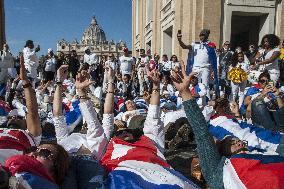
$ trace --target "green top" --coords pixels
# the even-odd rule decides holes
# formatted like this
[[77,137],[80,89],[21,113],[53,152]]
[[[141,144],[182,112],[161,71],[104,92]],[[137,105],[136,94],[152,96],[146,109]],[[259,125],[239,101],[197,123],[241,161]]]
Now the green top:
[[197,145],[197,149],[201,167],[204,177],[209,186],[213,189],[224,189],[223,178],[223,169],[224,163],[226,158],[220,155],[214,142],[213,138],[209,132],[205,119],[200,109],[197,104],[195,99],[194,99],[183,102],[185,112],[188,120],[193,130],[193,131]]

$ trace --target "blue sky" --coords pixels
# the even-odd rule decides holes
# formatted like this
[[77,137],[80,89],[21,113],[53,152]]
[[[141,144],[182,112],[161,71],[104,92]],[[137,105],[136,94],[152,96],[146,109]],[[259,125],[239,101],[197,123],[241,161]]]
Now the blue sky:
[[93,15],[95,15],[98,23],[106,33],[107,41],[112,39],[117,42],[121,39],[127,42],[127,46],[131,48],[131,0],[5,0],[6,32],[6,38],[13,54],[21,51],[27,39],[31,39],[34,41],[35,45],[40,44],[41,48],[40,54],[46,54],[48,48],[56,49],[56,45],[57,41],[63,38],[68,41],[72,41],[76,38],[80,40],[85,29],[90,23]]

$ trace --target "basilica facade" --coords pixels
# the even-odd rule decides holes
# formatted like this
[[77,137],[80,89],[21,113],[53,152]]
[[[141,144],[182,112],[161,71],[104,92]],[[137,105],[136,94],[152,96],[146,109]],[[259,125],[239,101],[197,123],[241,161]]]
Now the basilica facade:
[[126,42],[120,41],[117,43],[111,40],[112,41],[107,41],[105,33],[101,27],[99,26],[95,17],[93,17],[90,24],[85,30],[80,41],[79,41],[75,39],[73,42],[69,42],[64,39],[58,41],[57,46],[57,53],[61,52],[65,54],[65,55],[70,54],[72,50],[76,51],[78,56],[82,59],[86,47],[89,47],[92,53],[96,53],[98,56],[100,60],[102,56],[107,56],[110,54],[114,54],[117,58],[123,54],[123,50],[126,46]]

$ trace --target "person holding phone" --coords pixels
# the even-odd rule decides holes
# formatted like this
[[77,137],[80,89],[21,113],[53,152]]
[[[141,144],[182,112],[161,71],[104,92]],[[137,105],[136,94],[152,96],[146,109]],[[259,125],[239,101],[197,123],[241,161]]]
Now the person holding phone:
[[207,89],[207,97],[210,98],[209,92],[210,70],[211,66],[214,71],[215,85],[217,93],[218,95],[219,87],[217,73],[217,59],[215,51],[215,44],[209,41],[210,30],[208,29],[202,29],[199,35],[200,42],[194,42],[190,45],[186,45],[182,40],[182,35],[181,30],[178,30],[177,36],[180,46],[184,49],[188,49],[189,51],[188,58],[188,62],[186,67],[186,71],[188,75],[191,71],[198,73],[199,73],[198,76],[199,82],[205,85]]

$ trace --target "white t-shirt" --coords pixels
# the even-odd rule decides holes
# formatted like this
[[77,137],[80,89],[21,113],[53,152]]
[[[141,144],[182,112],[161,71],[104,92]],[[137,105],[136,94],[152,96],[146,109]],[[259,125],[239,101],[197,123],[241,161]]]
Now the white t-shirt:
[[192,47],[194,58],[194,62],[193,67],[201,67],[210,66],[209,57],[207,49],[204,45],[204,43],[200,42],[202,43],[197,43],[193,42],[191,45]]
[[105,66],[108,66],[111,67],[115,72],[117,68],[116,62],[110,61],[112,60],[108,60],[105,62]]
[[163,66],[163,70],[166,71],[170,71],[175,68],[178,67],[180,67],[180,63],[178,62],[166,61],[168,62],[162,62]]
[[24,61],[25,63],[25,67],[27,70],[28,71],[27,76],[32,78],[36,78],[37,76],[37,69],[39,65],[38,58],[36,55],[36,54],[35,50],[31,49],[27,47],[26,46],[23,50]]
[[122,55],[119,59],[120,68],[121,72],[123,75],[126,74],[131,74],[133,66],[134,64],[135,66],[135,63],[132,57],[127,57],[123,55],[123,57]]
[[[269,71],[278,72],[279,72],[278,59],[278,58],[271,63],[263,65],[261,65],[259,69],[261,70],[261,71],[265,69]],[[262,60],[266,60],[271,58],[274,52],[280,52],[280,50],[277,46],[277,48],[275,48],[271,50],[265,54],[263,53],[265,53],[265,49],[263,49],[259,50],[260,55],[265,59]]]
[[149,63],[149,59],[148,56],[144,56],[146,57],[139,57],[141,58],[140,67],[147,67],[145,66]]
[[98,60],[97,61],[97,57],[95,53],[89,55],[85,54],[84,55],[84,61],[83,59],[84,63],[89,63],[87,64],[92,65],[97,64]]
[[45,71],[49,71],[54,72],[56,71],[56,59],[53,57],[50,58],[46,60]]

